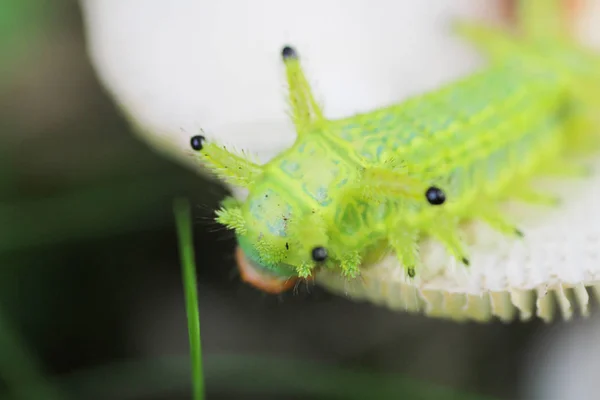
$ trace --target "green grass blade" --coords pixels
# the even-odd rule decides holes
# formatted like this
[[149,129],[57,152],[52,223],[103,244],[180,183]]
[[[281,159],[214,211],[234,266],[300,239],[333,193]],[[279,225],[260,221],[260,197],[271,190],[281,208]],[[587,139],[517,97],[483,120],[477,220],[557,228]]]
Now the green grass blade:
[[191,356],[192,362],[193,396],[194,400],[204,400],[204,380],[202,366],[200,327],[196,278],[192,236],[191,221],[191,215],[189,201],[182,199],[178,199],[175,203],[174,208],[178,234],[181,261],[188,323]]

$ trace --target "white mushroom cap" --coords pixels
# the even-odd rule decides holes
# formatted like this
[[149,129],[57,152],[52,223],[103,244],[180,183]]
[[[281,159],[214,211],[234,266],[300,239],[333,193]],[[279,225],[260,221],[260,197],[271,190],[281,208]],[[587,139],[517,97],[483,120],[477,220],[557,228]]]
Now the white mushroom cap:
[[295,136],[286,105],[285,78],[280,53],[284,45],[293,45],[299,53],[314,91],[329,118],[341,117],[399,101],[409,94],[430,89],[471,71],[481,60],[469,45],[448,34],[451,22],[458,16],[472,16],[477,19],[487,11],[475,0],[432,0],[427,5],[416,2],[379,1],[377,7],[365,0],[330,1],[260,0],[250,2],[231,0],[216,1],[178,0],[166,2],[162,0],[82,0],[89,53],[98,74],[107,89],[142,132],[141,136],[162,151],[187,163],[198,165],[189,154],[189,137],[203,129],[206,136],[254,153],[264,162],[292,143]]
[[[474,70],[482,61],[470,47],[448,33],[453,17],[468,16],[475,20],[494,17],[494,6],[475,0],[433,0],[426,2],[379,1],[377,7],[367,0],[323,1],[312,0],[202,1],[194,0],[82,0],[91,59],[104,85],[138,129],[139,136],[165,154],[201,171],[189,150],[189,137],[202,129],[207,137],[250,151],[265,162],[293,142],[294,134],[286,109],[283,72],[279,53],[285,43],[296,46],[318,99],[329,118],[346,116],[396,102],[413,93],[429,90]],[[479,226],[472,227],[471,268],[456,267],[436,243],[425,243],[425,268],[414,281],[409,282],[393,256],[363,273],[363,279],[349,283],[333,275],[321,274],[317,282],[358,299],[364,299],[396,309],[423,312],[431,316],[484,321],[496,316],[504,320],[537,316],[550,321],[559,309],[561,316],[570,317],[576,310],[587,314],[592,292],[600,287],[600,264],[597,253],[600,248],[600,173],[589,180],[565,181],[551,188],[561,194],[566,203],[555,209],[523,207],[515,209],[526,237],[522,241],[509,240]],[[597,2],[582,14],[581,32],[594,42],[600,42],[600,32],[593,23],[599,14]]]

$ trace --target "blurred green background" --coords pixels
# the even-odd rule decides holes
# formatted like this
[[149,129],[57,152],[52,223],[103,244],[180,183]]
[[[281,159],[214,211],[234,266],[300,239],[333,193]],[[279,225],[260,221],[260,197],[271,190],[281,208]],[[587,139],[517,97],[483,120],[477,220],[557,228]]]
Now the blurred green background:
[[232,256],[234,245],[231,235],[210,221],[212,210],[226,193],[223,188],[157,155],[136,137],[100,85],[87,58],[79,7],[75,0],[4,0],[0,5],[0,399],[184,399],[190,396],[187,326],[172,205],[173,198],[186,195],[194,204],[194,236],[198,267],[200,310],[208,399],[346,399],[355,398],[456,399],[518,399],[526,350],[548,327],[537,321],[527,324],[460,324],[404,314],[334,296],[317,287],[300,287],[297,293],[269,297],[239,282]]

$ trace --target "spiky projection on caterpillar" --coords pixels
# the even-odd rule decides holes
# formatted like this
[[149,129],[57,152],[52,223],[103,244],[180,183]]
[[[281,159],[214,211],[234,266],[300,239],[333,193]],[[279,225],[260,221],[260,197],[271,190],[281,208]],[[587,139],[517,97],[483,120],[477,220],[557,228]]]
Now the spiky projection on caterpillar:
[[[335,268],[348,278],[357,278],[362,268],[393,250],[410,278],[419,272],[418,240],[427,235],[439,240],[454,258],[468,266],[468,255],[459,234],[459,223],[469,220],[481,220],[503,233],[518,238],[523,235],[512,222],[498,211],[499,202],[508,198],[545,203],[555,199],[531,190],[528,183],[535,174],[583,174],[583,170],[567,161],[568,154],[596,142],[589,133],[600,126],[593,112],[600,103],[600,95],[593,90],[600,82],[600,58],[570,40],[557,24],[558,6],[551,2],[527,0],[521,3],[521,33],[515,33],[469,24],[461,24],[457,31],[488,55],[489,65],[481,71],[432,92],[413,97],[399,104],[338,120],[327,120],[314,98],[295,49],[286,46],[282,52],[289,88],[289,100],[297,135],[296,143],[262,166],[201,137],[192,138],[192,147],[199,151],[202,159],[217,175],[231,184],[247,188],[249,193],[244,203],[228,198],[217,213],[217,220],[235,231],[238,242],[238,259],[244,279],[267,292],[276,293],[289,289],[298,278],[310,278],[317,268]],[[544,21],[534,18],[543,9]],[[554,20],[547,9],[554,10]]]

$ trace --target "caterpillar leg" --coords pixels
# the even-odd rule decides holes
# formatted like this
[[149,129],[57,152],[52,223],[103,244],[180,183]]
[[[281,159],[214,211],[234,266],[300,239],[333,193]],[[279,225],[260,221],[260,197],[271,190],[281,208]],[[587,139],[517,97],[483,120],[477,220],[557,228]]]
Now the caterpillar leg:
[[418,234],[416,230],[403,230],[395,230],[389,237],[389,244],[394,250],[397,257],[403,266],[408,276],[412,278],[416,275],[416,266],[418,262]]
[[289,91],[288,98],[292,113],[292,119],[296,127],[298,135],[301,135],[309,125],[315,122],[324,120],[323,112],[315,99],[310,86],[306,78],[300,63],[298,54],[296,50],[289,46],[285,46],[282,51],[282,57],[284,62]]
[[435,224],[426,230],[428,234],[435,238],[442,243],[453,257],[463,263],[464,265],[469,266],[470,263],[462,241],[458,233],[459,229],[458,223],[454,219],[446,218],[441,218],[435,222]]
[[514,224],[501,214],[497,206],[488,204],[483,205],[478,205],[475,210],[472,210],[475,218],[478,218],[487,223],[491,227],[497,231],[506,235],[520,238],[524,236],[523,232]]
[[349,278],[356,278],[359,274],[359,268],[361,264],[362,260],[359,252],[351,252],[343,255],[340,261],[340,266],[344,275]]

